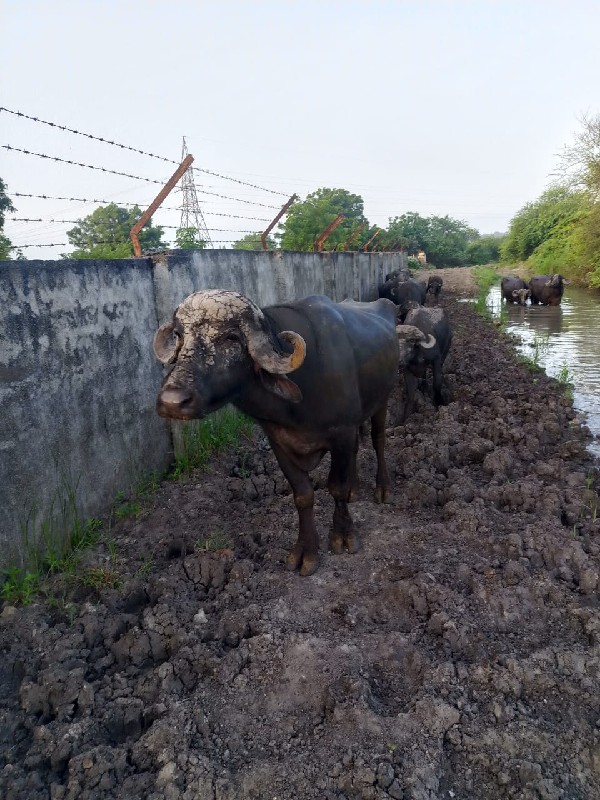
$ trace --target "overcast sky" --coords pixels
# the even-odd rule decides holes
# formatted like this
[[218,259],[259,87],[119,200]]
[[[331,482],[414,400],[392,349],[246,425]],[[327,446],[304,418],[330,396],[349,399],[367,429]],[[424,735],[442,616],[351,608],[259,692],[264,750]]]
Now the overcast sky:
[[[198,167],[281,193],[275,194],[203,173],[196,173],[198,195],[213,242],[230,242],[249,230],[262,230],[292,192],[303,197],[321,187],[343,188],[362,196],[370,223],[382,225],[408,211],[459,218],[484,233],[506,230],[512,215],[546,189],[562,148],[573,141],[582,114],[600,113],[600,1],[507,0],[329,1],[193,0],[1,0],[0,106],[178,161],[184,135]],[[137,178],[166,182],[175,165],[1,112],[0,144],[131,174],[124,177],[0,149],[0,172],[20,217],[76,220],[92,212],[96,204],[17,197],[15,192],[149,204],[161,186]],[[25,249],[27,257],[56,258],[67,249],[67,223],[8,222],[4,230],[15,244],[65,242],[65,247]],[[153,222],[178,226],[180,196],[171,195]],[[255,221],[222,215],[257,216]]]

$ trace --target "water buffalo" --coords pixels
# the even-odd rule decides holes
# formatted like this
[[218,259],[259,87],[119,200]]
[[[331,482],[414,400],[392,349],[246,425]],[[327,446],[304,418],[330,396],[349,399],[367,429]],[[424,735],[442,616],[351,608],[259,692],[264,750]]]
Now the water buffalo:
[[334,553],[359,551],[360,545],[347,505],[356,482],[356,460],[359,425],[371,418],[371,438],[377,457],[375,500],[388,501],[391,485],[384,458],[385,424],[388,397],[398,377],[399,342],[396,327],[397,308],[386,298],[369,303],[336,303],[323,296],[312,296],[300,301],[260,308],[249,299],[233,291],[212,290],[193,293],[178,306],[170,323],[162,325],[154,336],[154,353],[164,365],[173,365],[158,393],[157,410],[160,416],[185,420],[204,417],[229,402],[261,424],[282,470],[292,488],[299,519],[299,537],[286,562],[289,569],[299,568],[302,575],[311,575],[318,567],[318,536],[313,513],[314,491],[309,475],[328,451],[332,455],[327,486],[335,502],[329,545]]
[[398,318],[402,322],[412,304],[424,305],[426,297],[426,288],[425,284],[412,278],[404,279],[399,275],[386,281],[378,287],[378,294],[380,298],[386,298],[391,300],[399,307]]
[[531,292],[527,283],[522,279],[518,277],[503,277],[501,281],[501,293],[503,298],[509,303],[516,303],[520,305],[526,305],[526,299],[530,296]]
[[564,289],[564,285],[568,285],[570,281],[559,274],[552,275],[539,275],[530,279],[529,284],[531,303],[554,306],[560,305]]
[[386,282],[393,279],[398,278],[402,280],[407,280],[411,277],[409,269],[406,267],[402,267],[401,269],[393,271],[385,275],[385,280]]
[[[416,389],[419,380],[424,380],[428,369],[431,368],[433,379],[433,400],[436,407],[446,402],[442,390],[442,368],[452,343],[452,331],[446,314],[441,307],[425,308],[418,307],[409,310],[403,325],[397,326],[400,339],[400,365],[403,369],[406,395],[403,418],[404,422],[414,409]],[[403,329],[409,329],[409,339],[402,344]],[[415,331],[421,334],[421,338],[415,335]]]
[[437,304],[441,291],[443,284],[443,280],[441,276],[437,275],[431,275],[428,280],[427,285],[426,293],[431,296],[436,304]]

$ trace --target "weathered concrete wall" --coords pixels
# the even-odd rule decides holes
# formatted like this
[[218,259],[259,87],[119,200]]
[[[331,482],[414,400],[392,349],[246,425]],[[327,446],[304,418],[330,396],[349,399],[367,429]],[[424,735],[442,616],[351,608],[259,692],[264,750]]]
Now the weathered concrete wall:
[[284,301],[299,299],[312,294],[325,294],[337,302],[347,298],[366,301],[377,299],[377,287],[387,273],[407,264],[406,255],[398,253],[340,253],[334,252],[312,253],[308,252],[208,250],[189,253],[183,251],[155,257],[155,277],[157,314],[161,323],[170,318],[177,305],[193,291],[212,288],[236,290],[249,297],[262,307]]
[[163,370],[152,354],[152,339],[158,324],[170,318],[175,307],[191,292],[205,288],[237,289],[262,306],[321,292],[339,301],[348,297],[359,300],[375,299],[377,285],[386,273],[403,264],[401,254],[252,252],[218,250],[190,253],[181,251],[149,259],[110,261],[52,261],[0,262],[0,566],[24,551],[25,530],[32,539],[53,519],[52,536],[64,525],[69,491],[75,492],[81,518],[101,515],[109,509],[117,492],[134,484],[145,471],[165,469],[173,456],[169,423],[155,415],[154,405]]
[[35,530],[45,520],[57,532],[68,512],[63,509],[69,491],[76,490],[82,517],[93,516],[110,506],[118,489],[131,485],[140,469],[162,469],[167,465],[170,443],[168,429],[153,411],[151,396],[163,373],[153,356],[150,345],[156,326],[151,262],[142,259],[107,262],[85,261],[53,262],[7,262],[0,265],[0,554],[22,549],[25,520]]

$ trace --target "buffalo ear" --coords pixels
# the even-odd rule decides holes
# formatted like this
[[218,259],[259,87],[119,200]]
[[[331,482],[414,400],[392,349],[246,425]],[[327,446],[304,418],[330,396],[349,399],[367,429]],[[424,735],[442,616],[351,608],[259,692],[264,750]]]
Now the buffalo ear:
[[276,395],[290,402],[297,403],[301,402],[303,398],[302,392],[297,384],[283,374],[272,374],[260,368],[259,374],[264,388]]

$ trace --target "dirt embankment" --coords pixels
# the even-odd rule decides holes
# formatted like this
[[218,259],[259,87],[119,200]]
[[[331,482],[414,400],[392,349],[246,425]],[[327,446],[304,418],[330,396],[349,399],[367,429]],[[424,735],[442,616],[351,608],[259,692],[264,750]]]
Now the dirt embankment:
[[[404,428],[396,424],[399,400],[395,398],[389,414],[387,458],[395,486],[395,502],[380,507],[371,501],[375,462],[368,442],[360,448],[361,497],[350,509],[363,538],[363,550],[355,555],[323,554],[319,572],[305,579],[285,571],[284,559],[297,534],[297,519],[289,489],[261,438],[185,482],[165,482],[146,516],[121,522],[111,531],[118,562],[99,551],[98,565],[118,570],[123,581],[119,589],[78,589],[67,612],[40,604],[18,609],[6,606],[0,615],[0,796],[9,800],[200,800],[383,800],[387,798],[483,800],[588,800],[600,796],[600,530],[596,516],[598,476],[586,451],[587,436],[558,384],[517,364],[509,344],[466,305],[444,297],[456,334],[445,372],[452,403],[436,412],[425,396]],[[325,490],[318,490],[315,510],[324,547],[334,505]]]

